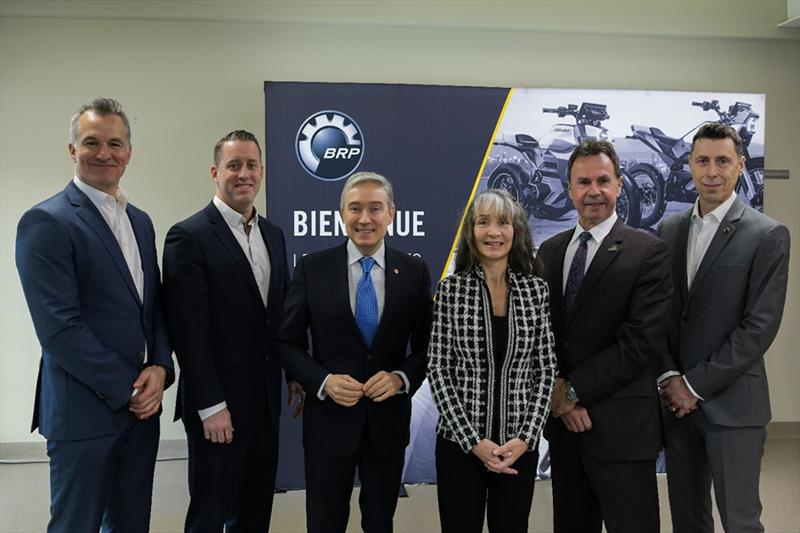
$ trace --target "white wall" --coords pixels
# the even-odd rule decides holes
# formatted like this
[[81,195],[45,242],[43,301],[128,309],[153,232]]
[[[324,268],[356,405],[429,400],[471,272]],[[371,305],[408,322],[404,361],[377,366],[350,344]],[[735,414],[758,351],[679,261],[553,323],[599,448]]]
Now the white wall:
[[[786,1],[558,2],[141,2],[2,1],[0,16],[0,443],[40,440],[28,432],[39,352],[14,265],[15,225],[25,208],[63,188],[73,174],[66,148],[67,118],[88,96],[105,95],[120,99],[133,121],[133,159],[122,181],[135,203],[149,212],[155,222],[159,250],[169,225],[207,204],[213,191],[207,174],[213,143],[234,128],[247,128],[263,138],[263,80],[382,82],[499,86],[617,88],[748,92],[766,92],[766,168],[790,169],[791,179],[766,183],[766,213],[788,225],[794,238],[789,293],[783,325],[767,359],[775,421],[800,421],[800,347],[798,273],[800,222],[800,30],[775,28],[786,18]],[[182,428],[167,416],[162,419],[162,438],[183,438]],[[165,411],[171,415],[174,404],[174,388],[166,400]]]

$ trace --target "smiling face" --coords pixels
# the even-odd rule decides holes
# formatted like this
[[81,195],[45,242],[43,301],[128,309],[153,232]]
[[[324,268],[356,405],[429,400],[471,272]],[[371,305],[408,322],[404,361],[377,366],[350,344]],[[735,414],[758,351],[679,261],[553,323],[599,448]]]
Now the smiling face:
[[366,181],[359,183],[348,190],[343,197],[342,217],[349,237],[364,256],[371,256],[377,251],[395,215],[395,207],[390,207],[388,193],[381,185],[375,182]]
[[734,142],[731,138],[719,139],[700,138],[695,141],[690,157],[690,168],[695,184],[698,195],[699,207],[701,216],[710,212],[727,200],[733,192],[740,175],[744,171],[745,157],[737,155]]
[[622,184],[620,178],[616,175],[613,162],[605,153],[577,158],[574,162],[570,173],[569,186],[569,195],[573,202],[578,213],[580,226],[584,229],[588,230],[609,218],[614,212],[617,199],[620,193]]
[[474,246],[478,256],[479,263],[484,266],[494,263],[507,263],[514,239],[514,230],[512,222],[507,216],[498,214],[488,209],[476,209],[473,230]]
[[97,114],[91,109],[79,117],[78,124],[78,133],[75,140],[75,144],[70,143],[67,148],[75,164],[75,175],[85,183],[108,194],[115,194],[119,186],[119,182],[130,159],[131,153],[131,147],[127,139],[127,131],[124,123],[120,116],[113,114],[102,116]]
[[212,165],[211,170],[211,175],[216,187],[216,195],[227,205],[248,219],[252,217],[252,210],[255,198],[260,188],[264,173],[258,148],[254,142],[235,140],[225,142],[221,147],[218,164]]

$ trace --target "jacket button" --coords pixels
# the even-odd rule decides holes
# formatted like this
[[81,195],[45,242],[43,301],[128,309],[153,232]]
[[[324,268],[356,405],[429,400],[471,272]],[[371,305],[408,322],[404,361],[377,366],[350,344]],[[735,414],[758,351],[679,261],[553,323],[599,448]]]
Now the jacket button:
[[564,342],[562,345],[564,349],[569,349],[570,347],[570,346],[569,342]]
[[683,315],[682,318],[682,322],[684,323],[688,323],[689,321],[689,317],[687,315]]
[[369,361],[370,360],[372,359],[372,355],[371,353],[367,353],[366,357]]

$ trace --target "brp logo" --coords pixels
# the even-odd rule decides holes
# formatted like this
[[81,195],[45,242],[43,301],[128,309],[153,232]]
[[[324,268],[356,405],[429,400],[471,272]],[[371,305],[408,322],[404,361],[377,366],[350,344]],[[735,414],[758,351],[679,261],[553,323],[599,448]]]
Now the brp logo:
[[314,177],[326,181],[335,181],[346,177],[354,171],[361,161],[364,150],[364,140],[360,128],[348,115],[337,111],[327,110],[315,113],[305,120],[298,131],[296,139],[297,157],[303,168]]

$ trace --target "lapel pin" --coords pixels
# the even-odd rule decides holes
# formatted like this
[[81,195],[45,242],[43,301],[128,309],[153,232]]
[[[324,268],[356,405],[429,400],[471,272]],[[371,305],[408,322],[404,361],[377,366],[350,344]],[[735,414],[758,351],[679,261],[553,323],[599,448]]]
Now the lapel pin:
[[395,268],[396,269],[393,269],[394,274],[399,274],[399,269]]
[[723,230],[723,233],[729,233],[731,230],[730,226],[726,226]]

